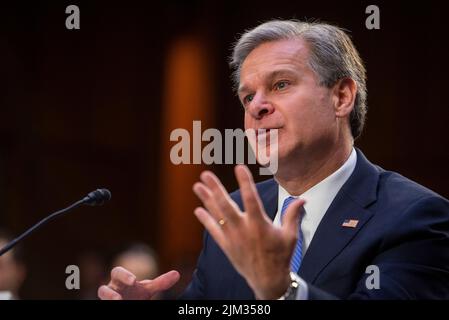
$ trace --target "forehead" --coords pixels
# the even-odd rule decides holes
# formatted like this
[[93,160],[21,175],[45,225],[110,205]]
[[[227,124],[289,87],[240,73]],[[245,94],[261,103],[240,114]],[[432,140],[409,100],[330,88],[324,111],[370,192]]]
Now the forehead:
[[240,82],[251,76],[261,76],[266,75],[281,69],[285,69],[301,71],[303,69],[307,68],[307,64],[309,53],[308,47],[304,39],[294,39],[274,41],[264,43],[258,46],[248,54],[241,67],[240,74]]

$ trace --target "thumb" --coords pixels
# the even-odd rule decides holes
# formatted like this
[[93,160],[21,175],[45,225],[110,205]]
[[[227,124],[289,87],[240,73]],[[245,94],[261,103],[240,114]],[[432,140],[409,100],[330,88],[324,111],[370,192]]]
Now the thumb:
[[305,203],[305,199],[297,199],[290,204],[286,210],[283,220],[282,229],[288,234],[296,237],[298,234],[300,225],[299,227],[300,216],[303,212],[302,208]]
[[167,272],[152,280],[146,280],[140,281],[140,285],[154,293],[161,291],[166,290],[170,288],[175,284],[177,283],[180,278],[180,273],[174,270],[173,270],[168,272]]

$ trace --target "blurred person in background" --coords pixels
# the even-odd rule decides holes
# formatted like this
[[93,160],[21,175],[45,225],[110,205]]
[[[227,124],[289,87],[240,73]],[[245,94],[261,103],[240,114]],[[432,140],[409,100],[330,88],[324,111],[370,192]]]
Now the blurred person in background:
[[106,264],[103,256],[98,253],[94,251],[90,251],[82,253],[78,260],[78,264],[80,269],[81,275],[80,280],[81,282],[79,295],[79,299],[88,300],[97,300],[97,291],[98,285],[102,283],[107,278]]
[[154,278],[159,272],[158,262],[154,250],[144,244],[140,243],[138,244],[134,244],[130,246],[126,249],[118,254],[116,256],[113,260],[113,266],[122,266],[127,269],[131,271],[136,276],[137,280],[141,280]]
[[[19,244],[16,247],[0,257],[0,300],[15,300],[19,299],[19,295],[20,289],[26,277],[27,272],[25,264],[23,260],[22,249]],[[12,238],[6,230],[0,230],[0,248],[3,248],[6,244],[12,240]]]

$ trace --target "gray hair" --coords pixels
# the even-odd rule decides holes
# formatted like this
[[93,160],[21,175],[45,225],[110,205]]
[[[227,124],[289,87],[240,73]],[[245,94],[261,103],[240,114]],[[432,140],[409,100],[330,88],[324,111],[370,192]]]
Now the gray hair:
[[360,136],[364,126],[367,108],[366,70],[357,50],[349,37],[342,28],[328,24],[315,22],[303,22],[296,20],[273,20],[262,24],[244,33],[233,47],[233,52],[230,63],[233,73],[234,82],[237,89],[240,78],[240,72],[242,64],[251,51],[260,45],[266,42],[299,38],[305,40],[309,46],[310,52],[309,65],[319,79],[319,85],[330,88],[339,80],[343,78],[350,78],[356,82],[357,90],[354,107],[350,115],[351,132],[354,139]]

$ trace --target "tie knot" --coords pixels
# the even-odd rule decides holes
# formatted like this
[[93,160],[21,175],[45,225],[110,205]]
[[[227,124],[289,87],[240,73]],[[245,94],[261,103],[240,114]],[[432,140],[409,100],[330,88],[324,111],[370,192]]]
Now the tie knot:
[[283,205],[281,211],[281,216],[283,216],[285,214],[286,210],[291,203],[295,200],[296,200],[296,198],[291,196],[290,196],[284,200]]
[[[297,200],[297,198],[292,196],[290,196],[284,200],[281,211],[281,223],[283,220],[283,218],[286,212],[289,205],[296,200]],[[300,209],[301,213],[300,214],[299,220],[300,226],[306,212],[305,211],[304,207],[301,207]]]

